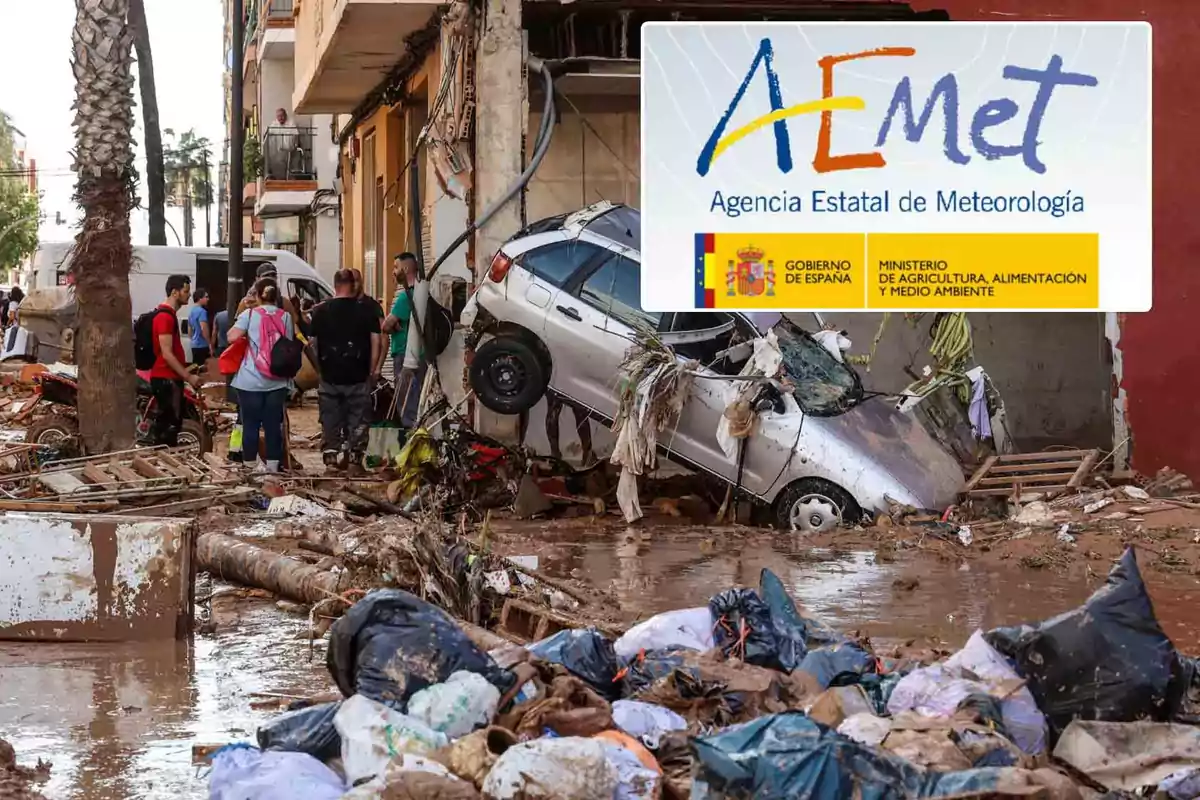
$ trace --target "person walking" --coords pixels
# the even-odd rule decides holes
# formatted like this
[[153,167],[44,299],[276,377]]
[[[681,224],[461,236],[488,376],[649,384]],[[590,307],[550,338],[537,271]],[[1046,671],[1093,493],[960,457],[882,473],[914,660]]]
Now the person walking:
[[214,353],[213,329],[208,316],[209,293],[204,288],[198,288],[192,296],[192,305],[188,315],[190,344],[192,353],[191,364],[199,367],[202,373],[206,369],[208,360]]
[[323,437],[323,462],[330,473],[347,468],[354,474],[361,474],[368,436],[367,418],[370,406],[371,385],[378,376],[376,369],[382,344],[379,318],[355,296],[355,278],[351,270],[339,270],[334,277],[335,297],[323,303],[313,311],[311,328],[320,370],[319,413]]
[[150,371],[150,382],[156,410],[152,431],[155,444],[176,447],[182,423],[183,386],[185,382],[199,390],[203,379],[189,371],[186,365],[177,316],[178,310],[187,303],[191,292],[190,277],[176,274],[168,277],[165,286],[166,297],[156,309],[151,328],[155,359]]
[[402,409],[401,426],[411,430],[417,422],[418,409],[427,366],[421,355],[423,348],[418,348],[419,366],[414,369],[405,369],[404,365],[412,313],[412,289],[418,277],[416,256],[408,251],[396,256],[393,263],[394,275],[397,286],[397,292],[390,312],[383,323],[383,331],[390,334],[390,353],[393,360],[393,372],[396,392],[405,392],[397,400],[397,407]]
[[233,343],[243,337],[249,337],[249,345],[240,367],[232,381],[232,386],[237,392],[239,410],[242,422],[243,450],[243,464],[256,464],[258,460],[258,445],[260,430],[265,438],[266,453],[265,464],[260,465],[255,471],[272,473],[279,472],[284,453],[283,429],[285,406],[291,381],[274,375],[269,371],[272,349],[280,337],[295,339],[295,329],[291,316],[280,307],[280,295],[278,285],[271,279],[259,279],[253,289],[258,305],[240,313],[229,332],[229,342]]
[[228,335],[230,327],[230,316],[227,309],[223,307],[213,318],[213,331],[215,347],[212,356],[219,358],[221,354],[228,346]]

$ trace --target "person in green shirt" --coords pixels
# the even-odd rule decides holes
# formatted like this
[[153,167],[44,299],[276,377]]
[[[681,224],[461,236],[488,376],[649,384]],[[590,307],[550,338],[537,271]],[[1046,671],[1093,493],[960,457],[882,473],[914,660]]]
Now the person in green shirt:
[[401,426],[411,429],[416,423],[419,403],[427,366],[423,356],[417,369],[404,369],[404,363],[412,312],[411,289],[416,283],[418,275],[416,256],[409,251],[395,256],[393,263],[394,277],[397,284],[397,292],[390,312],[383,322],[382,330],[390,335],[390,353],[392,358],[396,392],[406,392],[397,399],[397,407],[402,409]]

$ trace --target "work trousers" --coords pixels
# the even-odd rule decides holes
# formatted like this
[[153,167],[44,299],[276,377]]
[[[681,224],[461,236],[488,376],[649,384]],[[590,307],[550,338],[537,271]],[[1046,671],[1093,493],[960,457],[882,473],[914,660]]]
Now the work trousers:
[[322,448],[326,455],[335,454],[345,449],[349,451],[352,463],[360,460],[366,450],[368,437],[368,413],[370,409],[370,392],[368,383],[337,385],[322,381],[319,385],[319,415],[322,428],[323,442]]
[[182,422],[183,380],[153,377],[150,382],[155,405],[155,413],[152,430],[155,444],[176,447]]

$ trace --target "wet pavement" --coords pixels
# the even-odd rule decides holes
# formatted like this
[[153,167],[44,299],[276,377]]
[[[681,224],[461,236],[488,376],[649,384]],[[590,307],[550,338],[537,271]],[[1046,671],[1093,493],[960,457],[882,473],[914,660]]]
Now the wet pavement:
[[[202,769],[191,765],[192,745],[252,741],[258,724],[279,712],[250,708],[265,692],[300,698],[332,689],[320,641],[311,660],[308,640],[294,638],[308,623],[263,601],[217,602],[217,633],[197,635],[191,644],[112,646],[0,644],[0,735],[15,745],[20,763],[33,764],[39,757],[53,762],[51,782],[42,789],[48,798],[76,800],[122,800],[169,797],[179,800],[207,798],[207,782]],[[675,608],[702,605],[715,593],[734,585],[757,585],[761,568],[774,569],[806,608],[840,628],[866,632],[879,643],[932,638],[956,647],[976,628],[1044,619],[1078,604],[1102,582],[1108,564],[1066,575],[1008,565],[905,556],[891,563],[869,549],[813,549],[796,537],[768,532],[679,526],[635,529],[564,524],[513,526],[500,523],[493,532],[497,549],[508,554],[538,554],[546,574],[583,578],[613,591],[623,615],[632,619]],[[1200,652],[1200,637],[1192,611],[1200,596],[1193,578],[1181,583],[1149,583],[1162,624],[1185,652]]]
[[192,644],[76,645],[0,644],[0,734],[16,748],[19,763],[31,765],[40,758],[53,762],[50,780],[40,791],[53,800],[125,800],[169,797],[179,800],[208,798],[203,768],[192,766],[192,745],[254,740],[256,726],[279,712],[251,710],[250,703],[264,692],[303,697],[332,688],[319,641],[310,664],[308,641],[293,638],[308,622],[278,612],[271,603],[239,604],[240,617],[213,635],[197,635]]

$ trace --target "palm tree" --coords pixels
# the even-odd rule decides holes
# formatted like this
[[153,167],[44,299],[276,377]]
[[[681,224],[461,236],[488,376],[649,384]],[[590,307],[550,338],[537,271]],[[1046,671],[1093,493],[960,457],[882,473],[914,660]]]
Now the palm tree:
[[194,226],[192,216],[194,204],[206,209],[212,206],[213,198],[211,180],[208,173],[212,157],[211,142],[205,137],[197,137],[193,129],[185,131],[177,137],[174,131],[168,128],[163,133],[172,140],[172,146],[165,151],[165,172],[167,187],[167,203],[173,207],[182,207],[184,211],[184,246],[192,246]]
[[146,183],[148,195],[149,229],[149,245],[166,245],[165,195],[163,146],[159,118],[151,45],[143,0],[129,0],[128,23],[133,32],[138,72],[143,122],[146,162]]
[[72,263],[78,311],[77,359],[79,370],[80,434],[85,452],[96,453],[131,447],[134,442],[135,377],[129,275],[133,257],[129,220],[131,208],[136,204],[133,138],[132,49],[133,34],[127,22],[130,0],[76,0],[76,19],[72,34],[72,68],[76,84],[74,170],[77,177],[75,199],[83,211],[82,227],[76,238]]

